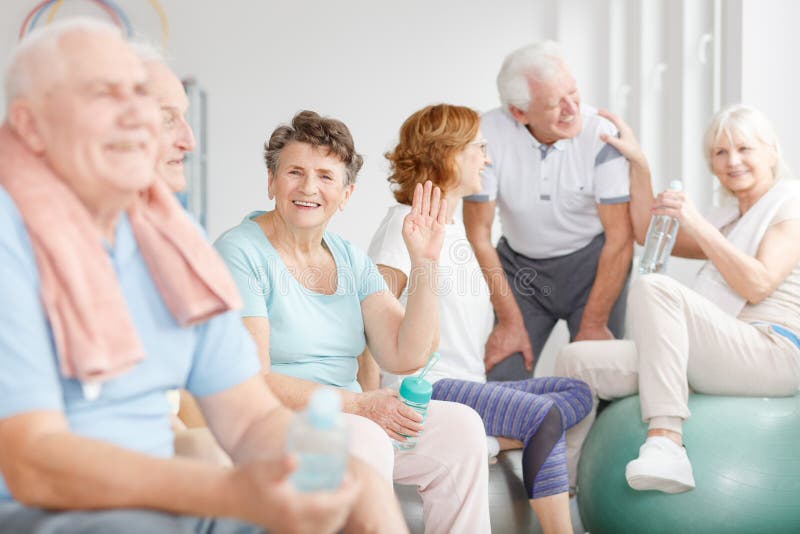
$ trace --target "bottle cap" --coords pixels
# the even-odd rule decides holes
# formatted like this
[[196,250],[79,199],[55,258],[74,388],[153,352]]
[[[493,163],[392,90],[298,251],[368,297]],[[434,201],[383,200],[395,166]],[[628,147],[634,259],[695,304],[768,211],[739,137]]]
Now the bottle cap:
[[402,382],[399,391],[400,396],[412,402],[420,404],[426,404],[430,401],[432,394],[432,385],[427,381],[414,376],[406,376]]
[[672,180],[669,184],[669,190],[676,191],[682,191],[683,189],[683,185],[681,180]]
[[311,395],[306,411],[307,417],[310,424],[314,427],[320,429],[328,429],[334,426],[341,411],[341,399],[339,395],[331,389],[325,388],[317,388]]

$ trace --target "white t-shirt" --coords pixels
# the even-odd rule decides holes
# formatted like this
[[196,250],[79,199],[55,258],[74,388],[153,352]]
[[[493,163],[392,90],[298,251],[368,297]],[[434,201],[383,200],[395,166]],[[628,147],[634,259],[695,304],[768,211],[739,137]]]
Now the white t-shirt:
[[[426,377],[432,383],[441,378],[449,378],[485,382],[483,357],[485,344],[493,326],[493,313],[488,286],[466,236],[463,223],[447,224],[445,238],[440,258],[439,277],[439,294],[440,336],[439,349],[441,359]],[[390,208],[371,241],[368,254],[374,263],[396,269],[409,276],[411,268],[410,258],[402,237],[403,218],[410,212],[410,206],[400,204]],[[402,377],[383,372],[382,387],[397,387]],[[405,305],[407,299],[407,286],[399,299]]]
[[482,193],[465,198],[474,202],[497,201],[503,233],[513,251],[530,258],[541,259],[563,256],[581,249],[604,230],[597,214],[597,205],[629,202],[629,169],[627,160],[614,148],[600,140],[600,134],[616,135],[617,131],[610,122],[596,114],[593,108],[582,106],[581,113],[583,124],[582,131],[574,138],[561,140],[548,147],[538,142],[529,131],[507,112],[498,108],[481,116],[481,126],[491,161],[482,174]]

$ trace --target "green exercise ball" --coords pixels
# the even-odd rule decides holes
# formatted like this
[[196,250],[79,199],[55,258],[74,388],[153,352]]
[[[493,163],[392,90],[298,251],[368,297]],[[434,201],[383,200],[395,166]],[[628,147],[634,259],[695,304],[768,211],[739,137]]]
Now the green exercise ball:
[[584,445],[579,467],[579,506],[584,527],[592,534],[621,533],[800,533],[800,396],[784,398],[730,397],[690,395],[689,404],[692,415],[684,425],[684,442],[693,467],[696,488],[688,492],[671,495],[656,491],[635,491],[628,486],[625,477],[625,464],[638,456],[638,450],[646,437],[647,427],[642,421],[638,395],[611,403],[599,416]]

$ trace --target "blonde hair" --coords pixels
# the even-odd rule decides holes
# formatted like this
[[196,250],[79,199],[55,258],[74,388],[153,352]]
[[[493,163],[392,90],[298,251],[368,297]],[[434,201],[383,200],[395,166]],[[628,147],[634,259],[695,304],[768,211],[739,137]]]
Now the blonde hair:
[[[703,151],[708,167],[713,172],[712,165],[713,149],[724,135],[731,143],[734,132],[750,143],[759,142],[773,149],[776,156],[776,163],[772,170],[775,180],[792,178],[792,174],[783,157],[781,148],[775,131],[771,123],[763,113],[752,107],[741,104],[735,104],[720,111],[715,114],[705,132],[703,140]],[[723,185],[722,189],[728,194],[731,194]]]

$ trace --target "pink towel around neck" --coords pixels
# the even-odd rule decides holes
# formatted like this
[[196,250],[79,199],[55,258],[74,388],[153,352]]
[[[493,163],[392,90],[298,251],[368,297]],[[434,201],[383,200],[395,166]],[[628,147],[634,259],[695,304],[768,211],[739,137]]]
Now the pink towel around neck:
[[[0,128],[0,182],[13,200],[23,219],[34,251],[39,272],[41,298],[52,329],[62,375],[87,383],[99,383],[124,373],[145,356],[100,232],[77,197],[54,173],[44,160],[30,151],[5,122]],[[160,180],[142,193],[127,212],[140,252],[167,307],[180,325],[187,326],[201,322],[216,314],[241,307],[241,301],[234,283],[223,262],[190,220],[174,197]]]

